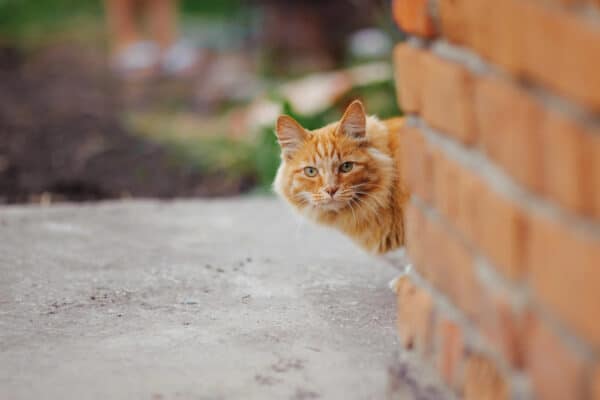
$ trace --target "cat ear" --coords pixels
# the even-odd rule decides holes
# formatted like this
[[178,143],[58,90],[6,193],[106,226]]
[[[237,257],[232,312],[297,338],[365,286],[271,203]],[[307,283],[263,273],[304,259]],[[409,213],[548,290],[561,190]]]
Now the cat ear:
[[353,138],[363,138],[366,133],[366,116],[364,108],[360,100],[355,100],[346,109],[340,123],[339,132]]
[[294,152],[298,150],[306,139],[308,135],[305,129],[295,120],[293,118],[286,115],[282,115],[278,117],[276,127],[276,133],[282,152],[283,156],[289,159],[293,154]]

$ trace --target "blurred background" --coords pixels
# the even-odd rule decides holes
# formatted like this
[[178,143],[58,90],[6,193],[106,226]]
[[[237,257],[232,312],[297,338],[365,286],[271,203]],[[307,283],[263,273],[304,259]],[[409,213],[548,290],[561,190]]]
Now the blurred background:
[[391,19],[389,0],[183,0],[0,0],[0,203],[84,201],[129,197],[157,197],[161,198],[234,195],[247,192],[268,192],[280,158],[272,127],[278,114],[287,112],[311,130],[337,119],[351,99],[362,98],[369,112],[383,118],[401,114],[397,108],[390,60],[392,44],[401,38]]

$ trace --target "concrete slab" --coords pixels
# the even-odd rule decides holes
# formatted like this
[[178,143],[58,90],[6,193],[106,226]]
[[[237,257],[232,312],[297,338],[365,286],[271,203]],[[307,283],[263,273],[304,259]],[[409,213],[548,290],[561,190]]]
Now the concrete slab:
[[388,364],[398,346],[394,325],[395,297],[386,284],[399,273],[389,265],[366,254],[337,232],[297,223],[289,210],[273,198],[249,198],[232,200],[159,202],[133,201],[87,205],[62,205],[50,207],[10,207],[0,209],[0,399],[384,399]]

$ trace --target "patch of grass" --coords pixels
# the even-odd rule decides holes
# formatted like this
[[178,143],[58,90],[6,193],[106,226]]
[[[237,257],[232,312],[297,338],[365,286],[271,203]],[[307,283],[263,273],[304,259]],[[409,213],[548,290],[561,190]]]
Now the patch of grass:
[[[104,0],[0,0],[0,41],[23,47],[30,47],[42,44],[57,37],[65,37],[78,40],[92,36],[95,41],[98,36],[104,37]],[[217,19],[229,19],[239,14],[245,8],[242,0],[184,0],[179,3],[182,16],[201,17]]]
[[255,176],[254,159],[254,146],[250,143],[221,136],[210,136],[195,139],[177,140],[165,140],[164,142],[173,152],[174,156],[183,161],[193,168],[210,173],[223,173],[232,177],[251,176]]
[[256,145],[248,140],[235,138],[228,136],[226,131],[227,127],[226,117],[203,118],[190,114],[177,114],[161,112],[138,112],[127,115],[124,120],[130,131],[162,144],[170,151],[174,162],[192,169],[208,174],[220,173],[227,178],[257,177],[257,171],[255,164]]
[[280,153],[279,148],[274,131],[273,127],[264,127],[259,134],[253,149],[253,163],[258,184],[258,190],[261,192],[270,192],[272,183],[274,179],[276,172],[280,162]]
[[90,24],[100,26],[103,14],[102,2],[97,0],[0,0],[0,38],[4,41],[14,44],[27,46],[33,43],[42,42],[46,40],[51,36],[67,31],[73,31],[74,25],[79,30],[86,30]]
[[200,1],[196,0],[183,0],[181,3],[181,9],[184,15],[195,16],[215,17],[216,18],[225,18],[233,16],[239,13],[243,9],[244,5],[243,0],[204,0]]

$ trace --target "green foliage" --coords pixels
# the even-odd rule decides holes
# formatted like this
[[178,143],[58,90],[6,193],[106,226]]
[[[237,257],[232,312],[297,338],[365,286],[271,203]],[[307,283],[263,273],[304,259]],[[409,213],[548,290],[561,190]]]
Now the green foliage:
[[[104,0],[0,0],[0,40],[20,45],[38,44],[47,40],[49,35],[60,34],[68,32],[80,31],[94,25],[98,32],[102,33],[104,6]],[[179,7],[185,16],[201,16],[211,18],[230,18],[238,14],[243,8],[243,0],[182,0]],[[71,35],[72,38],[76,38],[80,35]]]
[[385,119],[399,116],[402,114],[400,109],[398,108],[394,82],[390,80],[370,85],[354,88],[344,97],[348,102],[353,99],[358,98],[362,100],[365,105],[368,114],[376,115],[381,119]]
[[277,142],[273,127],[265,127],[259,132],[254,149],[254,166],[260,191],[269,191],[280,161],[279,150],[279,146]]
[[290,103],[286,101],[283,104],[283,113],[290,116],[300,123],[303,127],[307,129],[312,130],[322,127],[337,118],[339,113],[333,108],[329,108],[318,113],[309,115],[297,113],[292,107]]
[[73,22],[92,19],[99,20],[102,13],[102,2],[98,0],[0,0],[0,36],[3,40],[21,42],[41,39],[48,34],[68,30]]
[[[225,126],[218,122],[210,124],[203,123],[201,118],[196,119],[192,117],[180,119],[175,112],[135,112],[124,115],[124,122],[129,130],[150,139],[165,145],[171,152],[175,163],[186,165],[192,169],[212,173],[217,172],[233,178],[237,178],[255,175],[254,158],[255,148],[254,144],[247,141],[230,137],[223,131]],[[197,132],[207,132],[198,136]]]
[[181,10],[186,15],[195,16],[218,17],[230,17],[235,15],[243,8],[243,0],[183,0],[181,3]]
[[[231,177],[251,177],[257,180],[261,190],[269,191],[280,161],[279,150],[273,126],[265,126],[255,135],[249,135],[249,139],[239,139],[228,137],[223,127],[210,127],[206,130],[198,129],[199,132],[207,131],[211,133],[200,137],[173,132],[170,124],[162,125],[151,119],[148,123],[133,126],[133,131],[140,132],[164,144],[172,150],[174,162],[183,163],[191,168],[209,172],[218,172]],[[26,46],[43,44],[56,34],[66,33],[71,38],[78,39],[94,33],[100,38],[104,38],[103,0],[0,0],[0,41]],[[316,129],[340,118],[344,105],[356,98],[362,99],[369,113],[384,118],[400,115],[396,103],[394,86],[392,80],[376,84],[355,88],[330,108],[311,115],[299,114],[274,91],[273,98],[282,104],[283,113],[291,116],[308,129]],[[180,5],[183,16],[225,24],[228,30],[250,23],[250,4],[242,0],[181,0]],[[174,111],[180,108],[180,103],[168,107]],[[389,19],[386,10],[385,17]],[[222,115],[227,110],[221,110]]]
[[237,178],[250,175],[251,176],[255,175],[254,166],[254,146],[246,142],[229,138],[224,136],[209,136],[183,140],[181,139],[177,140],[163,139],[165,144],[170,148],[173,153],[175,159],[186,164],[191,168],[211,173],[219,172],[232,177]]

